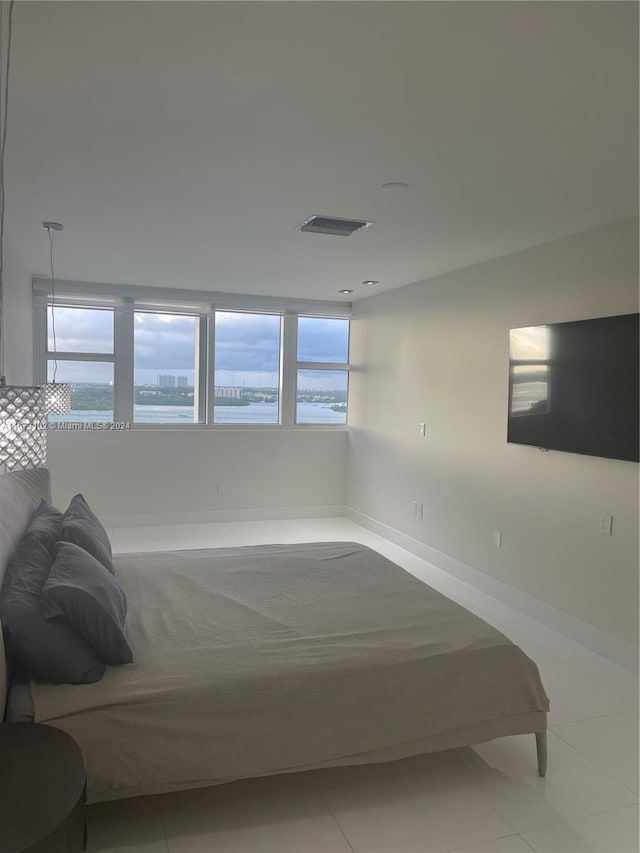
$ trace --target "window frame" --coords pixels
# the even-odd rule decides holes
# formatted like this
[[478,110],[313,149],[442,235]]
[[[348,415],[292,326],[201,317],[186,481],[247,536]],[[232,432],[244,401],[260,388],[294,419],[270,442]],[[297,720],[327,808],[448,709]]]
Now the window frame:
[[[75,351],[49,350],[48,317],[49,308],[53,307],[51,300],[47,299],[42,303],[37,303],[34,297],[34,323],[36,324],[34,338],[34,375],[36,380],[35,384],[42,385],[49,381],[48,376],[49,362],[99,362],[113,365],[113,375],[114,398],[113,417],[114,421],[121,420],[117,415],[115,390],[116,370],[116,333],[115,312],[111,309],[113,320],[113,347],[111,352]],[[90,305],[62,305],[56,302],[56,308],[76,308],[92,310],[110,310],[102,306]],[[38,330],[44,339],[38,340]],[[37,355],[41,353],[41,362],[37,360]],[[39,314],[36,310],[36,304],[38,304]]]
[[[228,307],[222,308],[218,307],[212,310],[212,332],[209,339],[207,368],[212,376],[212,383],[207,414],[207,423],[217,429],[258,428],[276,428],[283,425],[283,400],[282,396],[283,374],[285,370],[283,358],[284,318],[282,313],[274,310],[268,311],[264,309],[252,311],[245,307],[241,309],[233,309]],[[232,313],[275,316],[279,318],[280,324],[278,384],[278,421],[274,423],[215,423],[215,373],[216,369],[215,358],[216,345],[215,330],[216,314],[217,310],[221,313]]]
[[[55,307],[96,308],[113,310],[114,340],[113,354],[55,351],[57,361],[104,361],[114,364],[114,421],[129,423],[132,430],[268,430],[273,429],[318,430],[345,430],[348,423],[296,423],[298,369],[347,371],[348,387],[350,363],[297,362],[297,333],[299,316],[351,320],[351,303],[250,296],[221,293],[112,285],[56,280]],[[215,354],[215,311],[279,315],[280,322],[279,422],[266,424],[252,423],[214,424]],[[134,316],[136,312],[182,314],[196,317],[197,382],[194,376],[195,409],[200,423],[134,423]],[[47,364],[54,356],[48,348],[48,308],[51,304],[50,279],[34,277],[32,281],[34,334],[34,383],[40,385],[47,381]]]
[[[206,316],[199,312],[192,312],[185,310],[158,310],[158,306],[151,307],[147,306],[142,307],[134,302],[131,313],[131,334],[128,328],[120,330],[127,339],[126,344],[128,350],[128,341],[131,340],[131,370],[126,369],[126,393],[131,395],[131,418],[122,418],[131,424],[131,428],[165,428],[200,427],[206,425],[206,376],[203,372],[201,339],[206,342]],[[178,424],[169,422],[165,423],[152,424],[135,421],[135,315],[144,313],[153,314],[165,313],[174,316],[180,315],[195,319],[195,347],[194,374],[194,416],[198,419],[190,423]],[[129,353],[125,359],[128,368]],[[114,389],[116,384],[114,375]],[[129,402],[127,398],[127,407]]]
[[[323,424],[307,423],[298,423],[297,416],[298,375],[300,370],[309,370],[326,371],[326,370],[347,372],[347,409],[344,423],[326,424],[323,426],[341,427],[345,428],[348,424],[348,398],[350,373],[349,369],[350,359],[351,335],[350,317],[346,318],[336,317],[332,319],[349,319],[347,354],[347,362],[315,362],[301,361],[297,360],[298,353],[297,350],[297,321],[296,326],[295,357],[296,359],[295,366],[295,406],[293,414],[293,425],[297,428],[315,428]],[[300,313],[296,319],[303,317],[329,319],[333,318],[326,318],[322,315]]]

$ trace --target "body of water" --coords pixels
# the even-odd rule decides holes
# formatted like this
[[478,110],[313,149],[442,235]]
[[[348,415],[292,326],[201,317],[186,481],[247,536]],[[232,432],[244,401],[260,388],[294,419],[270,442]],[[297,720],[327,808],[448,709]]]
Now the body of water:
[[[267,424],[276,425],[278,421],[278,403],[254,403],[240,407],[215,407],[215,424]],[[191,406],[168,406],[134,405],[134,423],[139,424],[184,424],[193,423],[194,412]],[[297,418],[299,423],[308,424],[346,424],[346,413],[334,411],[324,403],[298,402],[297,407]],[[49,416],[50,427],[62,422],[79,423],[83,422],[106,423],[113,421],[113,412],[109,411],[87,410],[89,411],[73,411],[65,415]]]

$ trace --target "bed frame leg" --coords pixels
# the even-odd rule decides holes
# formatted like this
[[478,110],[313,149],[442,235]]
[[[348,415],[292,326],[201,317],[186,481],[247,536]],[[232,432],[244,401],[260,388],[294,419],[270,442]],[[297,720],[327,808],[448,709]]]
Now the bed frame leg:
[[536,740],[538,771],[538,775],[541,777],[545,777],[547,768],[547,732],[545,731],[535,733]]

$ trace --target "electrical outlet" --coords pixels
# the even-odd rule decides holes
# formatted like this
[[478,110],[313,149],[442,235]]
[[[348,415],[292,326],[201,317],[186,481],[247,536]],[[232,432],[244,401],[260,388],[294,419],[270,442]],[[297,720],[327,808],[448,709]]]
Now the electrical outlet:
[[412,500],[411,503],[411,513],[414,518],[418,516],[418,503],[416,500]]
[[502,546],[502,532],[499,530],[493,530],[493,543],[495,548],[500,549]]
[[220,495],[224,495],[226,490],[225,484],[221,482],[217,483],[217,494]]
[[419,423],[419,432],[422,437],[426,437],[426,423]]
[[612,535],[612,528],[613,516],[609,515],[602,515],[600,519],[600,533],[604,535]]

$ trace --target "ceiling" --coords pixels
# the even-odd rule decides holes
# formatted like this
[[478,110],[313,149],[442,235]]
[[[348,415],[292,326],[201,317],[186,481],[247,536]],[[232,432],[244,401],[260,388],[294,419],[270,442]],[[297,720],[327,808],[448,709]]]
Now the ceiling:
[[[7,161],[7,254],[32,274],[48,273],[48,241],[40,222],[48,218],[65,223],[55,245],[58,278],[320,299],[356,299],[630,216],[637,212],[637,4],[630,2],[55,2],[17,2],[15,10]],[[314,214],[374,220],[374,225],[347,238],[300,233],[295,227]],[[406,182],[409,189],[384,189],[384,182]],[[351,296],[338,296],[341,287],[355,290]]]

